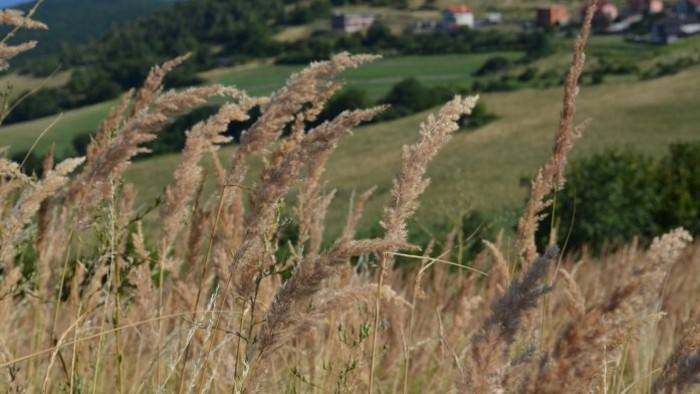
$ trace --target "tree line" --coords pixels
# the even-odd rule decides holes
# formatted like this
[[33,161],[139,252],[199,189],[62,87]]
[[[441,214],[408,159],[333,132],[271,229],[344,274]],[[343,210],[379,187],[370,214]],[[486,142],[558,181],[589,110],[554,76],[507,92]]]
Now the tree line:
[[290,0],[200,0],[195,2],[186,1],[163,7],[119,30],[113,30],[102,39],[85,45],[66,49],[56,56],[31,61],[23,66],[22,72],[40,76],[48,75],[60,67],[72,69],[70,81],[64,86],[52,89],[45,89],[19,103],[5,123],[15,123],[50,115],[58,112],[115,98],[123,91],[139,85],[152,65],[187,52],[193,52],[193,58],[168,76],[166,84],[171,87],[184,86],[200,83],[196,73],[204,70],[246,62],[252,59],[274,57],[278,63],[302,63],[327,58],[332,54],[342,51],[393,54],[425,54],[467,53],[512,50],[525,50],[527,60],[550,54],[551,48],[547,36],[540,32],[507,32],[462,30],[451,34],[439,31],[429,34],[394,34],[387,26],[377,23],[366,32],[340,36],[330,33],[319,34],[293,43],[280,42],[273,39],[274,33],[285,26],[307,23],[313,19],[329,17],[332,3],[328,0],[316,0],[299,4]]

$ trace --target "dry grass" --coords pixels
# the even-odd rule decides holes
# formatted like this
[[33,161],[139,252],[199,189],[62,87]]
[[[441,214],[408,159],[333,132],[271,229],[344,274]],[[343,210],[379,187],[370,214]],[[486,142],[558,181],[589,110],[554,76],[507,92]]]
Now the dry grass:
[[[697,330],[700,307],[691,301],[699,295],[700,249],[682,228],[658,238],[645,250],[634,244],[597,262],[585,255],[576,259],[561,255],[554,245],[540,256],[532,245],[532,229],[546,210],[546,195],[562,185],[566,158],[579,134],[574,128],[575,94],[587,29],[576,46],[553,155],[537,176],[515,248],[500,237],[466,266],[451,262],[460,243],[456,232],[421,251],[407,242],[407,221],[414,215],[427,184],[426,169],[457,129],[456,120],[470,112],[478,99],[456,97],[421,125],[416,141],[405,145],[382,221],[384,233],[370,239],[356,238],[356,226],[374,189],[354,197],[341,236],[323,249],[327,207],[336,194],[325,187],[322,176],[330,155],[354,127],[381,112],[383,107],[347,112],[311,130],[305,128],[340,84],[334,81],[340,72],[374,60],[375,56],[340,54],[291,76],[286,85],[268,98],[253,98],[232,87],[217,86],[165,92],[161,84],[165,73],[186,59],[182,57],[154,68],[140,91],[128,93],[107,117],[84,157],[54,165],[51,153],[47,156],[42,180],[23,176],[18,165],[0,157],[0,317],[0,389],[4,392],[477,392],[528,392],[675,393],[692,389],[700,369]],[[152,236],[144,236],[141,213],[133,211],[137,190],[123,179],[130,162],[173,116],[200,105],[210,95],[223,95],[229,101],[215,116],[193,127],[159,211],[159,224]],[[225,164],[215,152],[228,122],[245,120],[248,109],[262,102],[262,113]],[[296,194],[292,220],[299,226],[296,236],[283,238],[289,225],[280,214],[291,194]],[[247,185],[250,159],[264,157],[257,183]],[[204,161],[212,160],[213,193],[204,193]],[[415,269],[392,269],[397,254],[415,259]],[[283,128],[290,127],[292,136],[280,140]]]

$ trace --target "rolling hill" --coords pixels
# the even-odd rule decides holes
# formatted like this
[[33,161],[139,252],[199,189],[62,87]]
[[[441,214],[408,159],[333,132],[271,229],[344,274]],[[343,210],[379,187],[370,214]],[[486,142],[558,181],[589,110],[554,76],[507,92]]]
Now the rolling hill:
[[[557,125],[562,93],[559,87],[545,90],[526,90],[510,93],[487,94],[481,98],[501,119],[473,132],[459,132],[431,165],[429,172],[432,182],[422,199],[417,221],[427,229],[435,229],[457,216],[455,211],[476,208],[501,222],[512,223],[524,202],[526,191],[520,184],[522,178],[530,178],[548,157]],[[579,98],[578,121],[590,118],[592,123],[574,150],[572,158],[581,157],[614,146],[627,146],[658,157],[665,154],[670,143],[700,140],[700,113],[693,109],[697,104],[697,92],[700,88],[700,67],[695,67],[673,76],[642,82],[612,84],[583,88]],[[376,224],[388,195],[391,179],[400,166],[400,147],[415,139],[419,124],[428,114],[423,113],[395,121],[363,127],[341,143],[337,152],[331,157],[326,174],[327,190],[337,189],[338,193],[329,213],[328,226],[331,236],[337,234],[346,214],[348,201],[353,190],[362,191],[374,185],[379,186],[375,197],[369,204],[363,225],[365,229]],[[139,203],[148,204],[161,194],[178,160],[178,155],[167,155],[135,163],[128,172],[127,179],[137,184]],[[225,158],[234,148],[225,148],[220,155]]]

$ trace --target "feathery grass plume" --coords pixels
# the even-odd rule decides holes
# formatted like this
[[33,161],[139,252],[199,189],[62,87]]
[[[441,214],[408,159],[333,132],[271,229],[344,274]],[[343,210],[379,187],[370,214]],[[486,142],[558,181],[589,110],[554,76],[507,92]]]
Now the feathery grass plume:
[[471,342],[470,356],[471,364],[467,372],[466,381],[459,383],[461,391],[476,393],[499,392],[502,388],[505,369],[509,363],[509,356],[510,348],[520,327],[521,321],[526,312],[536,307],[540,297],[550,291],[550,287],[542,283],[548,272],[552,262],[558,257],[559,249],[555,246],[548,248],[544,255],[537,257],[520,278],[514,278],[504,295],[496,300],[491,306],[489,316]]
[[[162,293],[164,270],[175,271],[174,260],[167,256],[185,220],[186,212],[194,192],[203,181],[203,169],[199,163],[206,153],[216,151],[219,145],[229,142],[233,139],[223,135],[230,123],[248,119],[248,111],[261,101],[249,98],[245,92],[231,89],[230,96],[236,98],[238,103],[228,103],[222,106],[218,112],[205,121],[200,122],[186,132],[187,139],[172,181],[165,190],[164,204],[160,212],[160,238],[158,248],[160,277],[159,282],[159,287],[161,291],[160,298],[162,298]],[[188,304],[191,309],[196,310],[199,298],[199,294]],[[183,291],[178,293],[185,299],[191,298]],[[162,299],[159,302],[159,315],[162,314]]]
[[518,224],[518,237],[516,243],[522,264],[528,264],[533,261],[537,253],[535,237],[539,222],[547,215],[542,213],[553,201],[544,199],[549,193],[559,191],[564,185],[565,179],[564,174],[568,155],[572,149],[575,142],[581,135],[586,124],[574,128],[575,103],[578,92],[578,82],[583,70],[585,59],[584,49],[591,30],[591,24],[597,0],[589,0],[581,30],[574,46],[573,56],[564,90],[563,107],[552,153],[549,159],[539,171],[532,183],[529,199]]
[[203,180],[195,192],[193,212],[187,235],[187,244],[185,260],[185,275],[190,275],[194,273],[199,259],[200,250],[205,238],[209,216],[202,206],[202,197],[204,186]]
[[312,214],[311,219],[312,217],[309,235],[309,246],[307,254],[307,257],[313,259],[319,255],[323,241],[324,227],[324,222],[328,209],[336,194],[336,190],[333,190],[324,196],[320,196],[316,198],[317,204],[316,209],[310,212]]
[[685,230],[677,229],[655,239],[644,260],[632,268],[629,273],[617,278],[606,297],[570,322],[559,336],[553,348],[544,355],[540,361],[536,372],[530,374],[525,385],[525,393],[554,393],[595,386],[601,378],[598,371],[600,366],[623,345],[634,339],[638,330],[654,316],[658,314],[656,310],[665,274],[671,267],[692,238]]
[[43,201],[47,198],[53,195],[69,181],[68,175],[84,162],[84,158],[74,158],[65,160],[56,166],[54,170],[49,172],[43,179],[24,191],[7,218],[2,221],[0,228],[4,229],[0,235],[0,264],[7,267],[14,255],[16,248],[22,236],[22,230],[25,224],[29,222],[39,209]]
[[30,29],[40,29],[44,30],[48,29],[47,25],[41,22],[31,19],[31,16],[25,16],[24,12],[19,10],[10,9],[0,10],[0,24],[8,25]]
[[21,28],[32,29],[47,29],[48,27],[43,23],[35,20],[31,18],[43,0],[39,0],[32,8],[26,16],[22,11],[9,9],[0,10],[0,24],[8,25],[14,27],[0,42],[0,72],[9,69],[9,60],[21,53],[32,49],[36,46],[37,42],[33,41],[26,42],[18,45],[12,46],[7,45],[7,41],[14,36],[17,31]]
[[[37,259],[36,268],[36,273],[40,278],[42,283],[37,286],[38,292],[47,291],[44,295],[47,299],[50,295],[50,291],[47,287],[50,275],[50,257],[53,253],[45,248],[51,243],[51,238],[49,233],[51,229],[51,213],[52,200],[48,198],[41,202],[40,207],[37,213],[37,226],[36,247]],[[55,144],[52,144],[44,159],[42,164],[44,177],[46,177],[54,166],[54,158]]]
[[94,162],[97,156],[105,149],[106,149],[115,132],[119,127],[124,119],[124,115],[131,104],[135,90],[131,88],[129,91],[123,94],[119,104],[112,108],[110,110],[107,116],[100,124],[94,137],[89,145],[88,144],[86,155],[86,161],[88,164]]
[[573,275],[566,270],[560,269],[559,271],[567,284],[567,287],[565,291],[568,301],[567,306],[572,317],[579,318],[585,314],[586,310],[585,304],[586,306],[585,298]]
[[426,122],[421,123],[418,140],[414,145],[403,147],[401,172],[393,181],[390,206],[385,209],[384,218],[382,224],[386,231],[386,238],[403,244],[407,238],[406,220],[413,214],[418,207],[418,198],[429,184],[429,180],[423,178],[430,160],[438,153],[439,149],[449,141],[451,134],[459,129],[458,121],[462,115],[469,115],[478,100],[478,96],[464,98],[457,96],[441,108],[437,116],[430,114]]
[[245,220],[246,235],[231,264],[231,271],[237,271],[237,275],[239,294],[247,298],[255,287],[255,279],[258,269],[257,263],[262,257],[265,233],[270,229],[275,219],[276,205],[296,180],[301,170],[310,160],[329,151],[334,150],[339,139],[350,133],[351,129],[360,123],[370,120],[385,109],[384,105],[369,109],[343,112],[330,122],[326,122],[311,130],[305,135],[291,137],[282,144],[263,171],[260,183],[252,192],[250,202],[250,210]]
[[0,179],[4,182],[6,178],[15,179],[29,183],[30,178],[23,173],[20,168],[19,164],[13,161],[0,157]]
[[[307,166],[307,173],[296,197],[297,201],[294,210],[298,223],[298,231],[297,248],[301,249],[309,238],[313,238],[318,242],[320,237],[318,226],[325,216],[325,212],[333,197],[329,195],[322,199],[320,195],[321,190],[320,179],[325,169],[326,163],[332,152],[328,151],[313,158]],[[327,101],[342,87],[342,83],[334,83],[325,91],[320,93],[308,109],[297,115],[293,127],[293,134],[303,133],[305,122],[314,121]],[[318,249],[320,242],[315,245],[312,239],[311,250]],[[315,236],[310,233],[315,232]],[[322,208],[324,203],[326,207]]]
[[300,247],[309,239],[313,224],[316,208],[321,200],[320,193],[321,190],[320,179],[325,169],[325,165],[329,157],[331,152],[329,151],[313,159],[308,165],[307,173],[296,197],[296,204],[294,208],[294,213],[298,221],[298,247]]
[[344,52],[333,56],[330,60],[313,63],[308,67],[290,77],[284,87],[272,94],[268,103],[262,106],[260,118],[241,135],[241,144],[231,157],[229,171],[225,184],[233,186],[232,188],[222,188],[219,193],[225,207],[229,207],[221,218],[226,244],[237,246],[241,243],[244,213],[242,193],[239,187],[244,182],[248,168],[245,161],[251,156],[258,154],[279,138],[285,127],[305,105],[311,103],[308,116],[312,117],[321,106],[329,97],[324,92],[335,91],[339,86],[331,80],[346,69],[354,69],[365,63],[373,61],[381,57],[374,55],[354,55]]
[[149,110],[143,110],[127,121],[105,148],[95,155],[93,162],[87,164],[78,177],[72,182],[67,194],[68,202],[80,202],[80,208],[85,212],[92,208],[100,201],[111,194],[111,180],[120,178],[133,157],[141,153],[146,153],[150,151],[142,145],[156,138],[156,132],[160,130],[175,117],[205,103],[208,97],[219,96],[238,95],[238,90],[216,85],[192,88],[181,91],[170,91],[155,98]]
[[315,261],[304,261],[294,272],[292,276],[277,292],[263,320],[262,326],[254,342],[250,344],[247,352],[246,361],[250,368],[246,386],[254,391],[262,374],[266,367],[265,363],[271,354],[283,344],[295,330],[301,322],[298,318],[299,308],[307,308],[309,299],[320,290],[323,281],[338,273],[350,257],[368,253],[405,248],[409,246],[404,243],[396,243],[390,240],[382,239],[370,239],[366,240],[339,240]]
[[248,111],[259,101],[248,98],[244,92],[238,92],[239,104],[226,104],[206,121],[198,123],[186,133],[187,139],[172,181],[165,191],[164,205],[160,212],[160,227],[161,231],[160,248],[160,255],[166,255],[183,223],[185,211],[189,204],[192,194],[203,180],[203,171],[200,162],[205,153],[217,150],[219,145],[229,142],[233,139],[223,135],[230,123],[243,121],[248,119]]
[[[159,66],[155,66],[151,69],[142,86],[139,90],[130,112],[130,117],[133,117],[145,110],[148,106],[152,104],[157,97],[160,96],[163,90],[163,80],[167,74],[190,58],[192,54],[188,53],[170,60]],[[117,107],[118,109],[121,105]]]
[[[451,138],[451,134],[459,129],[458,120],[464,115],[469,115],[479,99],[478,96],[465,97],[457,96],[441,108],[437,116],[430,114],[427,120],[420,125],[418,140],[412,146],[404,146],[402,152],[402,167],[400,173],[393,179],[390,205],[384,209],[384,217],[381,223],[385,230],[385,239],[394,244],[405,244],[408,238],[407,225],[408,218],[414,214],[419,205],[418,199],[430,182],[423,178],[428,164],[438,152]],[[388,267],[392,265],[393,256],[383,255],[380,261],[377,284],[378,291],[383,285]],[[372,365],[370,367],[370,388],[373,384],[374,360],[378,332],[376,328],[379,318],[379,298],[377,297],[373,335]]]
[[10,67],[9,60],[24,52],[28,51],[35,48],[37,44],[37,41],[29,41],[24,43],[12,46],[4,44],[0,44],[0,71],[5,71]]
[[[511,281],[511,277],[508,263],[498,247],[489,241],[483,240],[485,246],[492,256],[493,263],[487,280],[486,291],[494,291],[496,296],[501,296]],[[491,299],[491,296],[486,298]]]
[[[13,161],[0,157],[0,201],[9,203],[10,199],[6,197],[14,190],[24,185],[32,185],[32,179],[22,172],[19,164]],[[0,204],[0,217],[4,216],[3,214],[4,204]]]
[[373,195],[377,188],[375,185],[361,194],[355,201],[351,201],[351,204],[345,226],[344,226],[341,238],[349,240],[354,238],[358,223],[364,212],[364,209],[367,202]]
[[697,385],[700,381],[698,377],[700,373],[700,324],[695,324],[687,329],[677,344],[673,352],[668,358],[664,365],[662,372],[655,380],[652,387],[652,394],[678,394],[689,391],[693,385]]

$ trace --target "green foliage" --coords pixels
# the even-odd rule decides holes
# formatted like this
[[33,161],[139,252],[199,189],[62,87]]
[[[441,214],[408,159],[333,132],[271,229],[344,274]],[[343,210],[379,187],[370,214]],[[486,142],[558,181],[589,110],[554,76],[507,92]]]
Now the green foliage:
[[[637,236],[648,238],[681,226],[695,234],[700,233],[700,179],[700,143],[688,144],[676,144],[671,146],[669,155],[659,161],[655,161],[650,157],[628,150],[613,149],[573,163],[569,172],[565,188],[555,198],[554,210],[559,240],[568,239],[569,247],[575,249],[588,245],[598,252],[607,247],[617,247]],[[551,221],[546,219],[540,232],[540,241],[545,244],[551,230]]]
[[491,74],[499,72],[506,70],[511,66],[511,62],[508,58],[501,56],[496,56],[489,59],[473,74],[477,76],[482,76]]
[[552,54],[555,50],[551,42],[551,39],[549,35],[543,32],[537,32],[532,34],[526,44],[526,53],[527,53],[526,57],[528,60],[532,60],[544,57]]
[[395,85],[392,89],[381,101],[381,103],[392,105],[389,109],[379,116],[379,120],[386,120],[393,119],[422,111],[449,100],[455,94],[451,89],[444,87],[427,87],[415,78],[407,78]]
[[700,234],[700,142],[684,144],[675,144],[670,147],[670,154],[659,163],[658,177],[662,192],[661,203],[657,212],[657,222],[662,228],[667,229],[682,226],[694,234]]
[[465,116],[460,119],[460,126],[464,128],[475,129],[484,126],[498,118],[495,114],[491,113],[487,110],[486,105],[483,101],[479,101],[473,109],[471,114],[469,116]]
[[27,151],[22,151],[14,154],[10,157],[11,160],[18,163],[23,163],[22,168],[23,172],[29,175],[36,174],[34,175],[41,176],[43,172],[43,160],[36,153]]
[[350,87],[342,90],[329,100],[319,117],[319,119],[325,120],[334,118],[345,110],[362,109],[369,108],[374,104],[367,94],[367,92],[361,89]]

